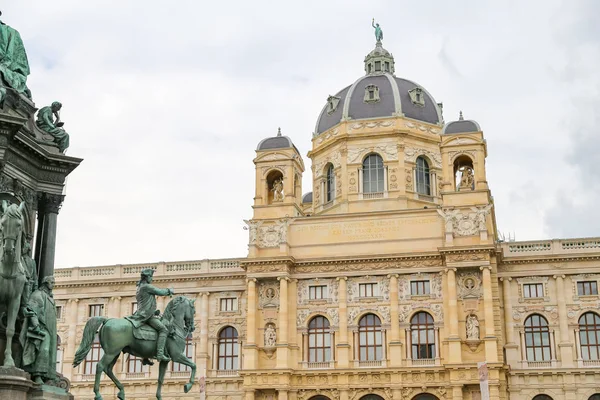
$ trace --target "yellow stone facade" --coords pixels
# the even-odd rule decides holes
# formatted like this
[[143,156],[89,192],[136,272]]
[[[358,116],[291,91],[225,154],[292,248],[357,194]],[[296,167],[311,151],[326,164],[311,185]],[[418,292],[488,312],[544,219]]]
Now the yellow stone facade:
[[[256,185],[252,218],[248,220],[249,250],[247,258],[61,269],[56,272],[55,296],[62,312],[58,330],[61,338],[61,372],[71,380],[75,398],[92,399],[93,375],[86,374],[85,363],[74,370],[70,365],[84,326],[93,309],[111,318],[131,314],[135,300],[135,285],[143,268],[155,268],[155,284],[196,299],[196,329],[191,340],[190,355],[198,366],[198,376],[206,376],[206,397],[211,400],[308,400],[318,395],[331,400],[358,400],[369,394],[385,400],[481,400],[478,362],[487,362],[490,400],[585,400],[600,392],[600,362],[593,346],[581,341],[591,328],[579,320],[594,317],[599,305],[600,239],[575,239],[502,243],[498,239],[494,210],[485,170],[486,146],[482,130],[447,134],[442,123],[432,124],[398,113],[380,118],[347,119],[314,136],[310,153],[313,197],[302,196],[303,158],[291,143],[260,147],[255,157]],[[130,399],[151,399],[155,395],[157,366],[131,371],[124,355],[115,367]],[[169,371],[163,391],[163,399],[200,399],[200,384],[184,395],[182,387],[189,375],[188,371]],[[366,158],[376,154],[381,161],[380,191],[365,190]],[[222,360],[220,336],[228,326],[236,331],[231,368]],[[105,398],[114,398],[117,389],[104,376],[101,389]],[[427,161],[427,192],[418,189],[423,182],[421,160]],[[464,166],[472,170],[472,180],[464,184]],[[159,299],[160,310],[168,299]],[[286,137],[276,136],[278,144]]]

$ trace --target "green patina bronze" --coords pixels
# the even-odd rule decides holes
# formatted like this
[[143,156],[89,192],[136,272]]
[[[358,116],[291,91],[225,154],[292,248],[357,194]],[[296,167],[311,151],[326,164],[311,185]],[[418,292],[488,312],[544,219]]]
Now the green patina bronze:
[[37,116],[36,123],[37,127],[50,135],[54,138],[54,142],[58,145],[60,153],[63,153],[69,146],[69,134],[61,127],[65,124],[60,121],[60,111],[62,107],[61,102],[55,101],[50,106],[46,106],[40,109]]
[[2,86],[7,86],[31,98],[31,94],[26,84],[27,78],[30,72],[29,65],[25,49],[22,40],[18,31],[0,21],[0,73]]
[[56,379],[57,317],[55,304],[52,292],[55,281],[53,276],[48,276],[43,279],[40,287],[32,293],[27,304],[26,314],[28,317],[25,321],[20,337],[23,348],[23,368],[31,374],[36,383],[42,384]]
[[31,245],[29,240],[24,240],[22,246],[22,256],[21,263],[24,268],[27,279],[23,293],[21,303],[22,307],[26,307],[28,303],[30,297],[32,293],[38,289],[38,279],[36,262],[32,259],[31,254]]
[[151,285],[154,270],[148,269],[143,271],[137,289],[138,310],[133,316],[117,319],[108,319],[104,317],[93,317],[86,323],[81,343],[75,355],[73,366],[77,366],[83,361],[90,350],[96,334],[98,332],[104,355],[96,366],[94,390],[96,400],[101,400],[100,381],[103,371],[113,381],[119,390],[117,397],[121,400],[125,399],[124,388],[112,370],[121,352],[144,358],[144,363],[149,363],[148,359],[155,358],[160,361],[156,398],[160,400],[162,387],[169,359],[190,367],[191,371],[190,381],[184,385],[184,392],[189,393],[195,379],[196,365],[185,354],[186,339],[194,329],[194,301],[183,296],[177,296],[168,304],[163,315],[159,319],[155,296],[160,295],[164,296],[173,294],[172,289],[160,289]]
[[8,367],[14,367],[15,364],[12,353],[12,349],[13,337],[15,333],[15,326],[18,314],[21,307],[21,298],[27,281],[27,277],[21,262],[21,244],[24,221],[23,214],[24,202],[19,205],[13,204],[9,205],[7,201],[3,199],[2,204],[2,215],[0,219],[0,238],[1,248],[0,252],[1,256],[0,263],[0,307],[6,310],[6,345],[4,353],[4,361],[3,366]]
[[372,21],[372,27],[375,28],[375,34],[376,40],[377,42],[381,42],[383,39],[383,32],[379,24],[380,23],[375,23],[374,18]]

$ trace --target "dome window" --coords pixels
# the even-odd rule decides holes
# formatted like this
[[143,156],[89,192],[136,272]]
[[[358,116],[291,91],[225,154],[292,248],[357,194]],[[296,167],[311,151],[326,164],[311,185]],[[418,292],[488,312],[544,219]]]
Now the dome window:
[[364,102],[368,103],[379,102],[380,99],[379,94],[379,88],[375,85],[369,85],[365,87],[365,89]]
[[385,61],[384,66],[384,72],[389,72],[390,70],[390,63],[387,61]]
[[375,61],[375,71],[377,72],[381,71],[381,61]]
[[417,87],[413,89],[408,91],[411,100],[414,105],[417,105],[422,107],[425,106],[425,101],[422,89]]
[[327,99],[327,112],[330,116],[336,110],[338,105],[340,101],[340,98],[335,96],[331,96],[331,94]]

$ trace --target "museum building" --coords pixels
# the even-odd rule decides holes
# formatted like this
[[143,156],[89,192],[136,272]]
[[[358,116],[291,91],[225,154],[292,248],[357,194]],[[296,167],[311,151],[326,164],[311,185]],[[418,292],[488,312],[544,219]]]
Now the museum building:
[[[134,313],[136,284],[143,268],[155,269],[154,283],[196,300],[196,330],[188,338],[185,354],[196,363],[200,381],[187,395],[182,391],[191,371],[180,363],[169,366],[163,390],[163,399],[196,399],[203,393],[210,400],[470,400],[482,399],[478,363],[486,362],[490,400],[600,400],[600,322],[598,285],[600,277],[600,238],[505,242],[499,241],[492,197],[486,177],[487,146],[480,125],[462,117],[445,124],[441,106],[421,85],[395,75],[394,57],[378,43],[364,59],[364,75],[327,99],[315,125],[310,153],[312,188],[303,195],[302,180],[306,165],[290,138],[279,133],[260,142],[256,150],[253,215],[246,222],[249,235],[249,252],[246,258],[57,269],[55,295],[59,319],[59,361],[56,368],[71,380],[71,392],[79,399],[92,399],[95,366],[103,354],[98,342],[78,368],[70,366],[87,320],[92,316],[121,317]],[[141,358],[123,355],[115,366],[117,378],[124,382],[128,399],[154,399],[159,367],[143,365]],[[101,383],[104,398],[116,398],[117,389],[105,375]],[[158,306],[162,311],[170,298],[159,297]]]

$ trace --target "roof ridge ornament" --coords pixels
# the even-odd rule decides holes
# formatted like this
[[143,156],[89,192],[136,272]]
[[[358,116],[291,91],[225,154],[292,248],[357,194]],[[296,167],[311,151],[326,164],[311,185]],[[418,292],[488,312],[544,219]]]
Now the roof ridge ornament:
[[280,137],[282,136],[281,132],[281,128],[279,126],[278,129],[277,136]]
[[459,121],[463,121],[464,119],[462,109],[459,113]]

